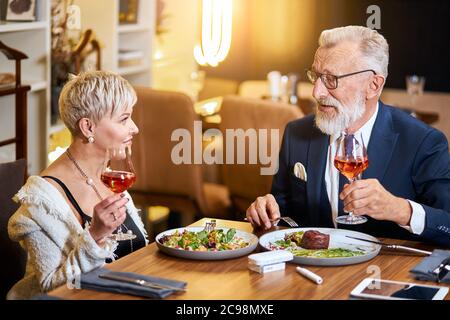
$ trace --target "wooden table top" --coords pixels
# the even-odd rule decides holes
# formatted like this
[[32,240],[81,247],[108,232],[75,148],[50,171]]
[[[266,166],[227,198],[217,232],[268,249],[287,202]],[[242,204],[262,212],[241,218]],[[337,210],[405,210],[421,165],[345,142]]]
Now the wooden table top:
[[[235,259],[220,261],[202,261],[186,260],[169,256],[160,252],[154,243],[106,266],[113,271],[135,272],[141,274],[161,277],[188,282],[187,292],[172,295],[166,299],[211,300],[275,300],[279,299],[290,300],[307,300],[311,299],[318,300],[345,300],[350,298],[350,292],[359,282],[368,277],[374,276],[373,272],[379,268],[381,279],[428,284],[432,285],[436,283],[417,281],[410,275],[409,270],[421,261],[422,256],[391,252],[382,250],[378,256],[367,262],[355,265],[335,267],[321,267],[307,266],[310,270],[321,276],[324,280],[323,285],[317,285],[297,273],[294,264],[287,264],[284,271],[261,274],[251,271],[247,267],[247,256]],[[48,293],[49,295],[65,299],[80,299],[85,300],[98,299],[105,300],[128,299],[140,299],[139,297],[86,290],[70,290],[64,285]],[[217,227],[231,227],[249,232],[253,232],[251,225],[245,222],[217,220]],[[432,251],[434,248],[415,242],[400,240],[389,240],[389,242],[405,245]],[[202,219],[191,226],[203,226],[208,219]],[[450,299],[450,293],[445,299]]]

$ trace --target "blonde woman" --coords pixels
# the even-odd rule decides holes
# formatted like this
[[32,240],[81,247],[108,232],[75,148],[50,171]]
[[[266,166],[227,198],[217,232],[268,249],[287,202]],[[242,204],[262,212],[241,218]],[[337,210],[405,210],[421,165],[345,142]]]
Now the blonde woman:
[[[107,147],[114,144],[130,145],[138,129],[131,117],[137,98],[134,90],[128,82],[119,76],[108,72],[97,71],[83,73],[70,79],[63,89],[59,101],[60,115],[72,135],[72,142],[66,152],[62,155],[38,176],[31,176],[15,197],[15,201],[20,201],[21,206],[9,221],[8,230],[11,239],[19,242],[28,254],[28,258],[25,276],[8,292],[8,299],[26,299],[51,290],[65,283],[74,281],[79,275],[100,267],[106,262],[119,258],[146,245],[147,241],[144,226],[128,193],[115,194],[102,183],[100,177]],[[137,237],[132,240],[116,242],[108,237],[120,226],[126,230],[131,230]]]

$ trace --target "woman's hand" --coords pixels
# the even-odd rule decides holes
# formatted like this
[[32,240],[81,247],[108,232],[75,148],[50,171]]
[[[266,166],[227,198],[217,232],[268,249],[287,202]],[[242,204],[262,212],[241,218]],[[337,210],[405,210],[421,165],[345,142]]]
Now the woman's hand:
[[123,194],[119,194],[108,197],[99,203],[94,207],[94,211],[89,231],[94,240],[98,243],[103,241],[102,240],[106,237],[110,235],[123,223],[126,218],[126,210],[125,206],[129,199],[125,198]]

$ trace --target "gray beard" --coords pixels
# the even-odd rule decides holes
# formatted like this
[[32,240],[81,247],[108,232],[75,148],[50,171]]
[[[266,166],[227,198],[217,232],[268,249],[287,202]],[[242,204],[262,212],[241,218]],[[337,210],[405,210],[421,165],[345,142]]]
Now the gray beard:
[[325,134],[330,135],[338,135],[345,131],[352,124],[361,118],[364,113],[366,109],[364,98],[361,96],[356,98],[354,102],[351,105],[347,106],[342,105],[340,102],[334,99],[328,99],[321,101],[325,105],[331,105],[337,107],[337,114],[332,118],[327,117],[327,115],[319,110],[317,105],[315,108],[315,124],[318,129]]

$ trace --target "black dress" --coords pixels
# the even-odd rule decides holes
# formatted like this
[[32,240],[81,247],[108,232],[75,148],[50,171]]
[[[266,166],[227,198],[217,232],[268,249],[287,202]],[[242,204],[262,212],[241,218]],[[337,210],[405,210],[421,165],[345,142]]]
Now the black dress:
[[[114,253],[116,256],[116,260],[124,256],[145,246],[146,242],[144,236],[131,217],[127,211],[125,221],[123,222],[122,227],[123,232],[130,230],[137,236],[131,240],[119,241],[118,246]],[[42,177],[51,179],[60,185],[64,191],[67,197],[77,211],[80,215],[82,219],[83,227],[86,222],[91,222],[91,217],[84,213],[71,193],[67,187],[62,181],[55,177],[49,176]],[[108,263],[112,262],[111,258],[106,260],[107,264]],[[116,233],[117,231],[113,232]]]

